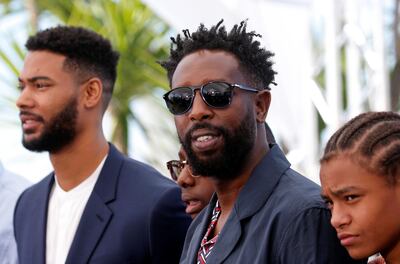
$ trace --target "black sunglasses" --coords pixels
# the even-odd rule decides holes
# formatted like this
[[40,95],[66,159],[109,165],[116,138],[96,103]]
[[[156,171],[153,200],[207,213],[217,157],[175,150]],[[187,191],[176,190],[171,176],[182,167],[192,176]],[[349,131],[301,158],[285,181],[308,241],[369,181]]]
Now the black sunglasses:
[[180,174],[185,166],[186,165],[188,164],[186,160],[183,161],[179,160],[171,160],[166,163],[166,164],[169,171],[172,179],[175,181],[177,181]]
[[234,88],[238,88],[247,91],[256,93],[260,91],[259,90],[242,85],[216,81],[217,82],[210,82],[200,86],[196,86],[178,87],[173,89],[166,93],[163,97],[170,112],[175,115],[180,115],[185,113],[189,111],[192,106],[194,99],[196,90],[200,90],[200,93],[203,100],[208,106],[215,108],[224,108],[230,105],[232,98],[233,93],[232,92]]

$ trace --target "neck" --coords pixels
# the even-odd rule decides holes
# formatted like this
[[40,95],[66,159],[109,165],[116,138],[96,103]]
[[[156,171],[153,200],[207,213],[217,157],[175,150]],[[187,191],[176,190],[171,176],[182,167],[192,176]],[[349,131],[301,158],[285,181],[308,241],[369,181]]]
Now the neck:
[[397,243],[395,248],[388,253],[386,254],[382,253],[383,258],[385,259],[385,263],[388,264],[400,264],[400,239]]
[[63,190],[68,191],[74,188],[90,176],[108,152],[109,148],[108,144],[101,130],[97,133],[85,133],[89,135],[85,135],[78,136],[68,145],[56,153],[50,153],[50,159],[54,169],[54,171],[57,176],[58,183]]
[[247,162],[241,174],[236,178],[230,181],[222,181],[214,180],[214,185],[220,206],[221,206],[221,214],[217,225],[217,229],[221,230],[228,217],[229,216],[241,190],[244,186],[250,177],[254,169],[259,163],[269,150],[268,144],[254,144],[260,146],[255,148],[251,153]]

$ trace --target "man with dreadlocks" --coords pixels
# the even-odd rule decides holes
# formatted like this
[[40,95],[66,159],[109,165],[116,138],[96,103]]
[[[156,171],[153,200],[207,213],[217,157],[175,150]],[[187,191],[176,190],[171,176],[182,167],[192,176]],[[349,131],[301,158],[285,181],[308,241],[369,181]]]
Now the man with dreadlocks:
[[355,263],[340,244],[333,228],[329,225],[330,213],[320,197],[319,186],[292,170],[278,145],[269,143],[266,139],[265,121],[271,101],[270,85],[274,83],[274,72],[271,61],[272,53],[260,47],[260,43],[253,39],[261,35],[246,30],[246,22],[236,25],[228,33],[220,20],[218,24],[208,29],[202,25],[192,34],[187,30],[183,30],[184,36],[179,35],[172,39],[171,54],[168,60],[161,63],[168,73],[171,89],[164,96],[168,109],[173,114],[178,135],[192,168],[192,174],[210,178],[216,191],[209,204],[195,219],[188,231],[180,263],[319,263]]

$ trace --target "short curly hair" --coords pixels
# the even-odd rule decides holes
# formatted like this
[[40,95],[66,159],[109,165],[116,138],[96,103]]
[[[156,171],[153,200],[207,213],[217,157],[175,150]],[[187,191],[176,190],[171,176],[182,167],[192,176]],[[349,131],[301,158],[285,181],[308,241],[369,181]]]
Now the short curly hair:
[[83,81],[95,76],[101,79],[103,86],[103,106],[106,108],[111,98],[117,74],[117,65],[119,57],[118,52],[114,51],[109,40],[104,38],[100,35],[86,28],[70,26],[56,26],[58,27],[49,28],[39,32],[28,39],[25,45],[28,51],[49,51],[66,57],[64,64],[65,68],[75,73],[79,81]]
[[235,25],[228,34],[222,20],[208,30],[202,23],[199,27],[196,32],[190,33],[188,29],[182,31],[184,36],[183,38],[179,33],[175,38],[171,37],[170,57],[165,61],[159,63],[166,69],[170,85],[172,80],[173,75],[180,61],[187,55],[199,50],[205,49],[210,50],[221,50],[229,52],[235,55],[239,61],[241,67],[248,82],[260,89],[269,89],[271,83],[275,85],[274,78],[276,73],[272,68],[273,63],[270,59],[275,55],[267,50],[260,47],[260,42],[255,40],[254,37],[262,37],[254,31],[247,32],[247,20]]

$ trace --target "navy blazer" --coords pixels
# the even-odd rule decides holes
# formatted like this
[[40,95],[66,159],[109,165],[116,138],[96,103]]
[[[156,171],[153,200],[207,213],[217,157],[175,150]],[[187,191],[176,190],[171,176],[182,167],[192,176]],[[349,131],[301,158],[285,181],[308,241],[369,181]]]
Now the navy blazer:
[[[280,149],[277,145],[273,145],[269,152],[256,167],[251,176],[241,191],[212,251],[207,259],[207,263],[217,264],[222,263],[231,263],[240,264],[244,263],[293,264],[336,264],[367,263],[363,261],[355,261],[350,258],[344,247],[341,246],[335,231],[330,224],[330,213],[320,197],[320,190],[319,186],[292,170],[289,163]],[[208,207],[195,218],[188,231],[181,259],[182,264],[197,263],[197,256],[201,241],[208,227],[212,213],[217,197],[214,195]]]
[[[101,172],[84,210],[66,260],[67,264],[92,263],[135,263],[139,264],[150,263],[178,263],[187,228],[191,221],[185,212],[185,207],[181,200],[179,187],[174,183],[149,166],[124,156],[110,143],[110,150]],[[54,180],[53,172],[40,182],[29,188],[19,198],[14,214],[14,227],[20,264],[38,264],[45,263],[46,235],[46,225],[49,196]]]

